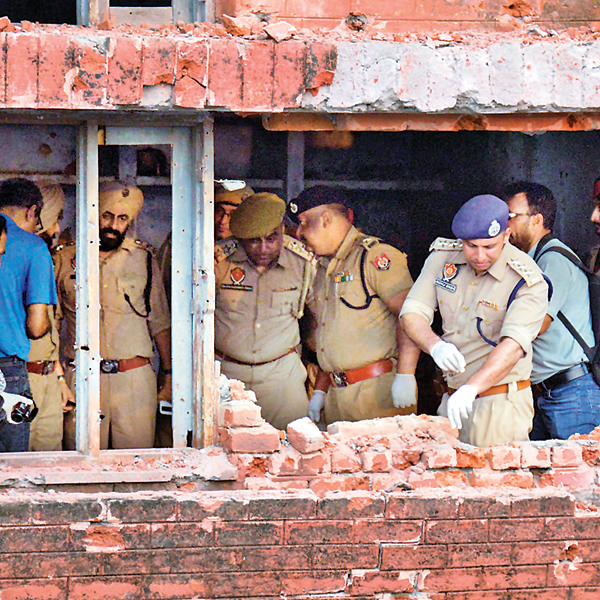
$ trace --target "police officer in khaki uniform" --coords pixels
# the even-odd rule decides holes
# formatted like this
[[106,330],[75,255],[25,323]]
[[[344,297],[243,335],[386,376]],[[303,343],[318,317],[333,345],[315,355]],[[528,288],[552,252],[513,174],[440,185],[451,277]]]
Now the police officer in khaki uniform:
[[[401,311],[401,324],[414,342],[431,356],[444,373],[448,388],[438,412],[449,418],[452,426],[460,429],[460,440],[480,447],[527,440],[534,414],[532,395],[529,379],[532,366],[532,341],[538,334],[548,307],[548,287],[539,268],[532,259],[509,243],[508,206],[494,195],[475,196],[460,208],[453,221],[452,230],[457,240],[436,239],[431,252]],[[441,339],[430,327],[436,309],[440,309],[443,331]]]
[[[166,380],[158,395],[158,399],[171,400],[171,341],[170,318],[160,270],[150,250],[146,245],[125,236],[130,224],[143,208],[143,194],[138,188],[118,183],[110,183],[99,191],[100,254],[100,349],[102,358],[100,387],[101,397],[101,448],[143,448],[153,446],[157,403],[157,385],[154,371],[150,362],[153,352],[153,341],[156,346]],[[73,374],[76,314],[75,299],[76,258],[74,245],[57,252],[55,259],[58,293],[66,325],[66,334],[63,354],[70,363],[67,374],[71,380]]]
[[234,238],[217,243],[215,254],[216,303],[215,322],[215,336],[216,356],[221,359],[221,370],[226,376],[243,381],[256,395],[264,418],[278,429],[285,429],[290,422],[307,415],[308,401],[305,386],[306,370],[297,351],[300,340],[298,320],[301,316],[314,274],[314,258],[298,241],[283,234],[284,201],[273,194],[262,193],[249,196],[232,215],[231,228]]
[[[74,395],[65,380],[63,369],[59,359],[59,334],[56,315],[60,318],[60,306],[48,306],[48,313],[50,324],[50,331],[41,338],[32,341],[27,367],[32,394],[39,411],[30,428],[29,448],[33,451],[56,451],[62,449],[63,426],[63,412],[74,405]],[[64,192],[59,184],[39,185],[43,200],[43,206],[40,216],[41,229],[37,232],[51,249],[55,238],[60,232],[60,220],[62,216],[65,199]]]
[[342,420],[352,421],[412,413],[416,411],[417,389],[414,374],[419,351],[398,326],[398,314],[412,283],[405,255],[395,248],[363,234],[352,225],[353,214],[341,189],[315,186],[302,192],[288,207],[289,216],[299,224],[298,234],[315,254],[321,257],[309,306],[316,323],[315,337],[317,358],[322,371],[312,396],[309,415],[317,422],[324,406],[326,423]]

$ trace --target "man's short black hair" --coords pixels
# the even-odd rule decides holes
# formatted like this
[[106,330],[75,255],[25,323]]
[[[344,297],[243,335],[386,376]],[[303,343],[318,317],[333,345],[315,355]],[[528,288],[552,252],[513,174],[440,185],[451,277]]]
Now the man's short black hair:
[[24,178],[13,178],[5,180],[0,183],[0,209],[11,206],[15,207],[28,208],[34,206],[43,207],[43,198],[41,192],[36,184],[31,181]]
[[0,236],[6,231],[7,227],[6,222],[6,218],[2,215],[0,215]]
[[527,199],[530,215],[541,214],[544,220],[544,226],[548,229],[553,229],[556,215],[556,201],[551,190],[545,186],[537,183],[524,181],[519,181],[508,185],[503,192],[503,199],[506,201],[517,194],[524,193]]

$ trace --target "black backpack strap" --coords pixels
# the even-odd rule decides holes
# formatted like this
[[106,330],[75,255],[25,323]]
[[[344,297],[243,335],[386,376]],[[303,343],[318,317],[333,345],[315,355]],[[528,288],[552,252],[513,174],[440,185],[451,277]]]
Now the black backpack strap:
[[[581,347],[589,360],[592,362],[596,353],[595,352],[595,348],[591,348],[577,331],[561,310],[557,314],[558,318]],[[545,253],[554,252],[563,256],[588,275],[595,276],[595,275],[591,270],[587,268],[581,260],[575,253],[560,246],[554,246],[546,249],[538,255],[538,259],[542,257]]]
[[541,255],[544,248],[551,240],[555,239],[552,233],[548,233],[541,238],[538,243],[535,253],[534,252],[533,260],[537,263],[538,259]]

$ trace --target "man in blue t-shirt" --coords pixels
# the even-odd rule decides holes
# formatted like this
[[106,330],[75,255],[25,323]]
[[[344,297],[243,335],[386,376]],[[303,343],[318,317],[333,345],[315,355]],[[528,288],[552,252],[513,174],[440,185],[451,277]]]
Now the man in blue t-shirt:
[[533,429],[530,435],[531,440],[564,439],[575,433],[587,434],[600,424],[600,386],[595,382],[583,349],[559,319],[559,311],[563,313],[589,346],[594,346],[589,297],[589,284],[586,274],[567,258],[556,251],[547,252],[549,248],[558,247],[572,252],[566,245],[552,236],[556,211],[556,202],[550,189],[542,185],[529,182],[516,182],[505,189],[505,198],[510,212],[508,225],[511,231],[511,242],[534,258],[552,283],[553,293],[541,332],[533,342],[533,365],[531,377],[536,405]]
[[[39,217],[43,204],[42,195],[35,184],[25,179],[19,178],[5,181],[0,184],[0,212],[6,220],[6,245],[5,252],[0,261],[0,368],[6,379],[6,392],[16,394],[30,396],[29,380],[26,365],[30,348],[29,339],[41,338],[49,330],[48,305],[56,305],[57,299],[52,260],[46,243],[34,233],[39,226]],[[28,450],[29,438],[29,423],[25,421],[17,425],[9,423],[6,419],[6,415],[3,411],[0,415],[0,452],[19,452]]]

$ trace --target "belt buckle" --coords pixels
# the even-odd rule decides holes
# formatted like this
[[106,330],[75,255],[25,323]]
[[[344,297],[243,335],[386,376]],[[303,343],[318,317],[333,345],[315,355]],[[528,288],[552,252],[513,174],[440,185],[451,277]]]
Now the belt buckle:
[[100,363],[100,372],[107,374],[113,374],[118,373],[119,361],[117,360],[112,360],[102,359]]
[[55,364],[54,361],[45,361],[43,362],[42,371],[42,375],[46,376],[53,372]]
[[347,380],[346,376],[344,372],[331,372],[331,376],[334,386],[338,388],[347,387],[349,384]]

